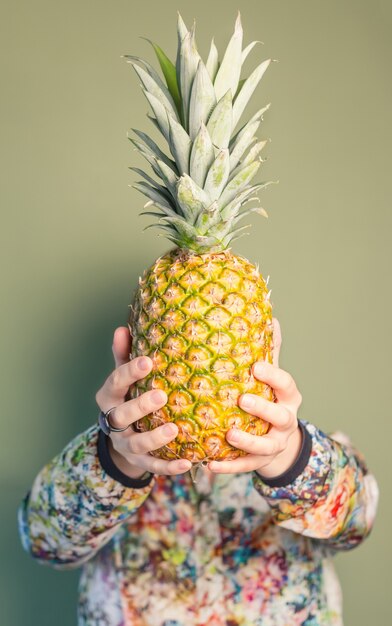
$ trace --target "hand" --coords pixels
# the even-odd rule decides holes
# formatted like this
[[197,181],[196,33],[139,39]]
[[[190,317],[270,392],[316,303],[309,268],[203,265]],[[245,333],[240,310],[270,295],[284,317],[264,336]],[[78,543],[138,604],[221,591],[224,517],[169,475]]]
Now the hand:
[[301,432],[298,426],[297,413],[302,401],[302,397],[291,375],[278,367],[278,361],[281,342],[281,335],[279,322],[273,318],[274,329],[273,334],[274,339],[273,364],[263,361],[258,362],[253,365],[252,372],[256,378],[270,385],[274,389],[277,402],[271,402],[260,396],[252,394],[243,394],[239,400],[239,406],[248,412],[269,422],[271,426],[267,435],[257,436],[245,432],[239,429],[230,429],[227,434],[227,439],[230,444],[249,454],[230,461],[213,461],[208,464],[209,469],[215,473],[233,473],[257,471],[262,478],[273,478],[283,473],[291,467],[298,455],[301,445]]
[[[116,368],[96,394],[96,401],[100,409],[105,412],[111,408],[117,407],[110,415],[110,420],[113,426],[120,428],[133,423],[150,413],[164,406],[167,401],[167,394],[162,390],[151,390],[134,399],[125,401],[130,386],[147,375],[151,371],[153,363],[149,357],[138,357],[130,361],[129,357],[131,340],[127,327],[120,327],[115,330],[112,349],[115,361]],[[174,440],[178,433],[178,428],[174,423],[163,425],[144,433],[137,433],[132,428],[120,433],[111,433],[109,443],[110,453],[115,464],[123,473],[132,478],[139,478],[147,471],[158,474],[174,475],[188,471],[193,464],[187,460],[180,460],[168,461],[154,457],[148,453],[165,445]]]

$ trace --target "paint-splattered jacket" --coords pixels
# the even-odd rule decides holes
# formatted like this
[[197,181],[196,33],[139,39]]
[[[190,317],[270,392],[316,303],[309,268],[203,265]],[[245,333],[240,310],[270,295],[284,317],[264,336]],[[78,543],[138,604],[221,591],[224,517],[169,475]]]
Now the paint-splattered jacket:
[[377,487],[374,477],[368,473],[363,460],[343,435],[329,437],[308,422],[301,422],[303,437],[302,450],[296,462],[285,475],[266,483],[255,473],[216,476],[212,486],[203,472],[194,485],[189,473],[175,477],[158,476],[135,482],[122,475],[109,459],[106,437],[94,426],[74,439],[59,455],[40,472],[19,511],[20,531],[24,547],[38,560],[60,568],[82,567],[78,626],[318,626],[342,624],[340,588],[330,559],[334,552],[355,547],[367,536],[373,524],[377,501]]

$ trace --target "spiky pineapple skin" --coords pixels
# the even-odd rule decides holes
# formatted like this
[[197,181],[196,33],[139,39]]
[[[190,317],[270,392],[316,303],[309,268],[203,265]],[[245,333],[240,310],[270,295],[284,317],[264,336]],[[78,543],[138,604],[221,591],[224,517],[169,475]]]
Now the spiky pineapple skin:
[[251,367],[258,360],[272,361],[273,334],[272,309],[266,283],[256,267],[246,259],[227,250],[218,253],[198,254],[188,250],[175,248],[157,260],[143,275],[136,290],[129,320],[132,343],[131,359],[141,355],[148,355],[153,360],[153,368],[149,375],[135,384],[131,390],[131,397],[136,397],[147,390],[155,388],[163,389],[168,394],[168,402],[164,407],[138,421],[136,426],[139,431],[146,431],[168,422],[175,422],[179,430],[175,440],[152,454],[164,459],[186,458],[194,463],[210,460],[233,459],[245,453],[227,443],[226,434],[230,428],[236,427],[256,435],[268,433],[269,423],[246,412],[238,406],[238,397],[245,392],[258,394],[271,401],[275,399],[273,389],[253,377]]

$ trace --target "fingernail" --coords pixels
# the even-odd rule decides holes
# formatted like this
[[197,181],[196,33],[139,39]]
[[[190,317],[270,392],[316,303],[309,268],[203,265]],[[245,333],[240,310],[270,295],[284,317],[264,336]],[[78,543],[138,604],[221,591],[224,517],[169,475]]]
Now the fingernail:
[[266,368],[264,363],[262,362],[257,362],[254,366],[253,370],[255,375],[261,377],[262,377],[265,373]]
[[171,424],[166,424],[163,429],[164,434],[169,436],[175,434],[176,430],[174,425],[170,423]]
[[181,461],[179,464],[179,468],[182,469],[186,470],[190,469],[191,465],[192,464],[188,461]]
[[154,403],[159,404],[163,403],[166,399],[166,394],[164,391],[160,390],[154,390],[151,395],[151,399],[153,402]]
[[255,404],[255,397],[249,394],[244,394],[241,398],[240,402],[241,406],[245,407],[246,408],[250,408],[254,406]]
[[143,371],[146,371],[148,368],[149,370],[150,364],[149,359],[145,357],[142,357],[138,362],[138,368]]

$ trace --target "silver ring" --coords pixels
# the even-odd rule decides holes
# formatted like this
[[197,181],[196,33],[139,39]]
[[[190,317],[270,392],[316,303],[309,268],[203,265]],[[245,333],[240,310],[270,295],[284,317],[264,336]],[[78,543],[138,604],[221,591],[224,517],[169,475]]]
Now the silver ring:
[[111,432],[123,432],[132,426],[132,423],[126,426],[121,428],[116,428],[112,426],[109,420],[110,413],[118,407],[112,407],[106,412],[100,411],[98,419],[98,423],[100,428],[106,435],[110,435]]

